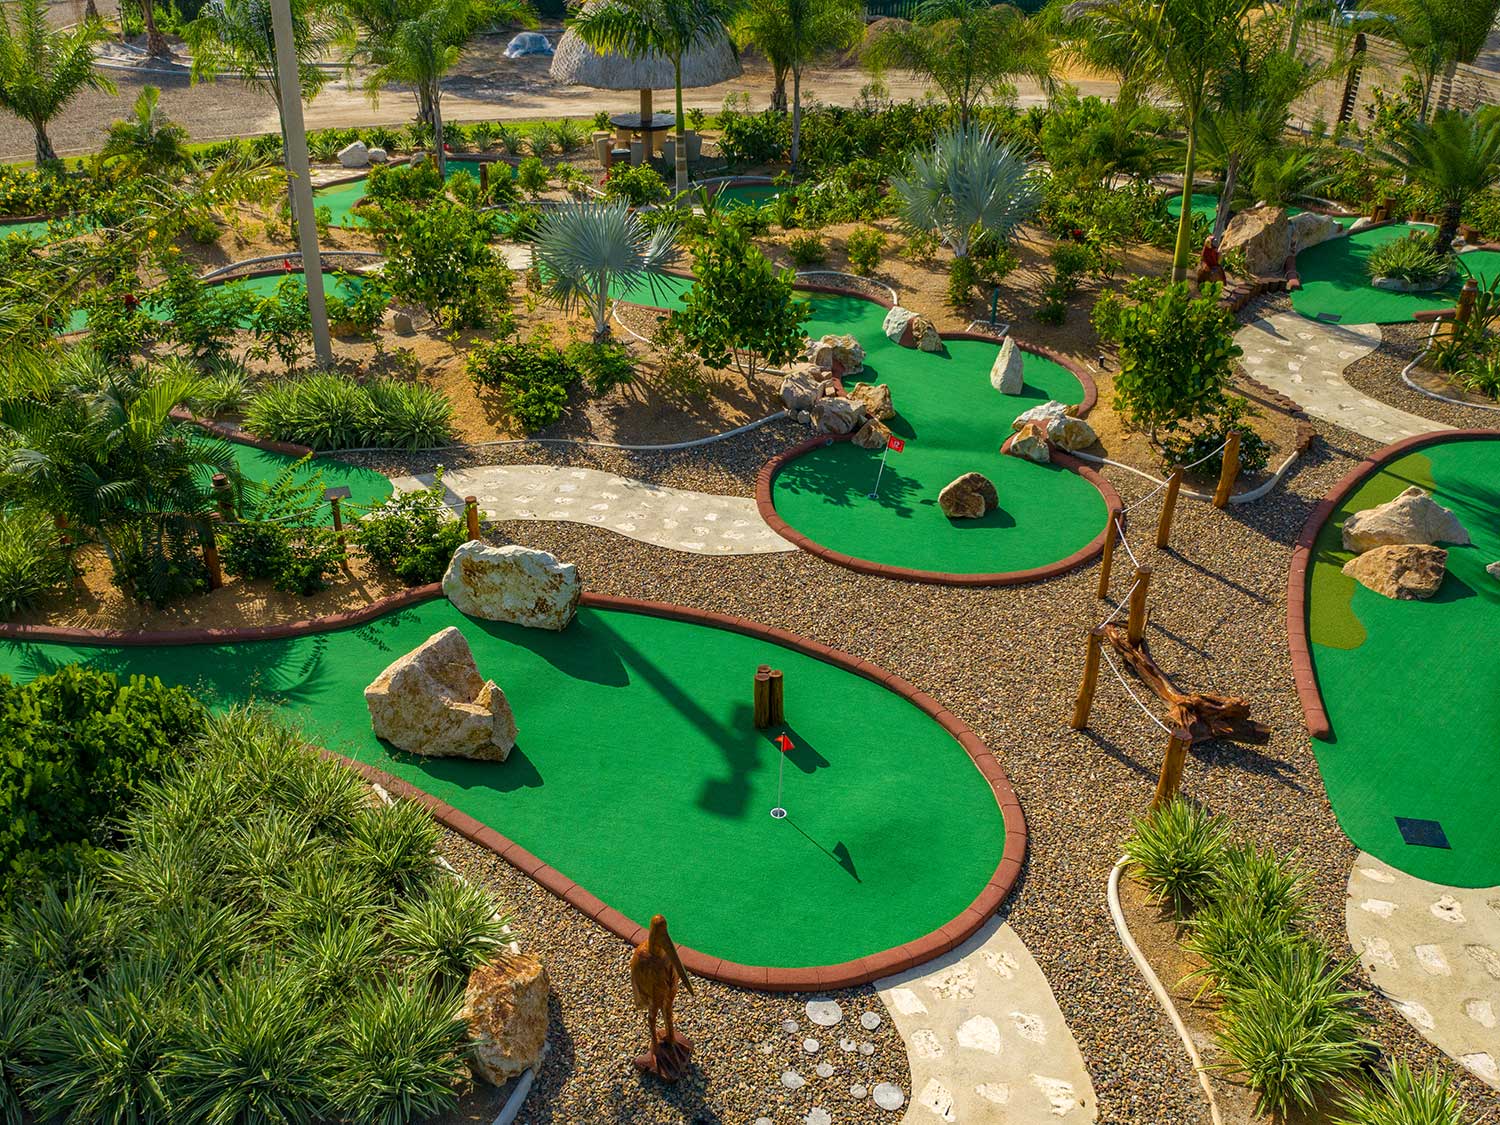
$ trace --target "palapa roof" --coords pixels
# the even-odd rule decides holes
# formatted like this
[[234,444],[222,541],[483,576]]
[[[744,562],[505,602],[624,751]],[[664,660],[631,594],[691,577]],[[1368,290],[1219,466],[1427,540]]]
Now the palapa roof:
[[[550,71],[553,80],[563,84],[613,90],[672,89],[675,83],[673,66],[667,56],[654,52],[639,59],[611,51],[599,55],[569,28],[556,45]],[[682,85],[687,89],[714,85],[740,75],[742,70],[738,55],[728,37],[721,33],[704,37],[683,58]]]

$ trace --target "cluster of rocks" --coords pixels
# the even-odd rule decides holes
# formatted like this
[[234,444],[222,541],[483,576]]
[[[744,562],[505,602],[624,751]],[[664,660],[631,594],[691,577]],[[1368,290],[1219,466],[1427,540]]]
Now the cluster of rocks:
[[353,169],[366,167],[372,164],[385,164],[389,158],[387,150],[383,148],[366,146],[364,142],[356,139],[337,153],[337,159],[343,167]]
[[883,332],[887,338],[898,345],[932,353],[945,351],[942,338],[931,320],[897,304],[889,310],[883,321]]
[[843,435],[852,433],[855,444],[868,449],[881,449],[892,434],[884,423],[896,416],[888,384],[858,383],[846,392],[842,382],[843,376],[863,371],[864,351],[853,338],[825,336],[820,341],[809,341],[808,352],[813,358],[795,364],[783,379],[781,397],[786,408],[798,422],[809,425],[818,433]]
[[1340,224],[1331,216],[1313,212],[1303,212],[1290,217],[1283,207],[1260,206],[1237,214],[1228,225],[1219,243],[1221,254],[1243,249],[1248,272],[1255,277],[1273,277],[1282,275],[1290,258],[1300,251],[1342,234]]
[[1069,405],[1054,400],[1020,413],[1012,422],[1012,434],[1001,447],[1002,452],[1041,463],[1050,462],[1052,449],[1056,448],[1068,452],[1075,452],[1094,444],[1098,438],[1087,422],[1071,414]]
[[[889,1082],[870,1083],[868,1079],[848,1085],[848,1097],[856,1102],[868,1099],[885,1112],[894,1113],[906,1106],[906,1095],[900,1086]],[[815,999],[807,1002],[805,1010],[814,1031],[830,1031],[845,1021],[844,1009],[836,1000]],[[838,1047],[844,1055],[867,1059],[876,1052],[872,1043],[858,1041],[852,1028],[849,1034],[838,1036]],[[779,1083],[788,1090],[798,1090],[809,1086],[811,1080],[795,1067],[781,1072]],[[834,1115],[826,1108],[815,1104],[803,1118],[806,1125],[834,1125]],[[885,1022],[877,1011],[864,1011],[859,1017],[859,1026],[866,1032],[873,1032]],[[824,1043],[813,1035],[802,1039],[802,1052],[815,1057],[824,1051]],[[839,1069],[826,1060],[812,1067],[817,1078],[832,1079]],[[786,1019],[781,1029],[792,1036],[802,1034],[796,1019]],[[771,1118],[759,1117],[753,1125],[771,1125]]]
[[1353,513],[1344,522],[1342,533],[1343,546],[1357,555],[1343,566],[1342,572],[1382,596],[1403,600],[1426,599],[1438,593],[1446,573],[1447,551],[1435,545],[1441,542],[1467,546],[1472,539],[1452,511],[1436,503],[1424,489],[1413,485],[1387,503]]

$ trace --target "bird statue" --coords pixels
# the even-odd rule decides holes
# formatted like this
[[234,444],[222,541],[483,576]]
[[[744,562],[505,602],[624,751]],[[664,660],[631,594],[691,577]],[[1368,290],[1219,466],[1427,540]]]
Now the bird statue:
[[[648,1013],[650,1049],[635,1060],[636,1066],[668,1082],[676,1082],[685,1068],[692,1049],[691,1041],[676,1032],[673,1008],[679,983],[692,995],[692,985],[668,931],[664,917],[658,914],[652,917],[647,938],[634,949],[630,963],[630,973],[635,1007]],[[659,1012],[665,1017],[664,1035],[658,1039],[657,1022]]]

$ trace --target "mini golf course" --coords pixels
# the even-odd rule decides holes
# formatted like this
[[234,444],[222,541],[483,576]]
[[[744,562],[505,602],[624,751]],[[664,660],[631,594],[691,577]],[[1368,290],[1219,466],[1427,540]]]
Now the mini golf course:
[[[1500,821],[1495,804],[1500,783],[1500,666],[1493,658],[1493,641],[1500,636],[1500,581],[1485,572],[1486,565],[1500,559],[1500,438],[1440,441],[1396,457],[1365,477],[1335,507],[1313,544],[1306,576],[1307,645],[1332,736],[1312,742],[1330,800],[1343,829],[1358,846],[1406,873],[1440,884],[1473,887],[1500,885]],[[1341,528],[1347,514],[1384,503],[1412,484],[1428,489],[1438,503],[1453,510],[1474,541],[1472,546],[1446,545],[1448,574],[1438,594],[1428,601],[1399,601],[1374,593],[1340,571],[1352,554],[1342,549]],[[1413,832],[1427,844],[1407,842]]]
[[[321,745],[401,778],[498,832],[561,873],[562,889],[576,883],[638,924],[663,912],[680,944],[742,965],[793,968],[837,965],[917,941],[958,919],[982,893],[998,905],[997,881],[1007,828],[993,787],[955,736],[915,704],[879,683],[774,642],[698,623],[586,605],[561,634],[468,618],[440,597],[342,630],[275,640],[159,647],[92,647],[0,640],[0,672],[23,680],[80,660],[122,674],[143,674],[190,686],[218,707],[256,699],[286,705]],[[425,758],[394,752],[372,735],[362,690],[393,660],[449,625],[464,631],[482,673],[502,686],[516,714],[521,739],[504,764]],[[762,662],[784,670],[788,726],[756,731],[751,722],[752,676]],[[782,767],[784,819],[772,819]],[[772,740],[784,732],[795,746],[784,758]]]
[[[1215,220],[1219,203],[1219,195],[1194,191],[1191,197],[1191,212],[1211,224]],[[1167,213],[1174,219],[1180,219],[1182,211],[1181,191],[1169,193],[1166,205]]]
[[[881,454],[844,441],[818,445],[780,466],[770,485],[774,512],[791,528],[836,555],[937,579],[982,581],[1050,566],[1084,551],[1103,533],[1109,513],[1104,497],[1089,479],[1058,464],[1043,465],[998,453],[1016,415],[1049,399],[1080,404],[1085,390],[1075,374],[1051,359],[1024,352],[1025,387],[1021,395],[1003,397],[988,382],[999,345],[988,340],[950,339],[945,354],[925,353],[894,344],[883,334],[884,306],[861,297],[814,293],[807,334],[851,333],[866,350],[865,370],[844,382],[888,383],[897,415],[887,425],[906,442],[904,452]],[[937,505],[941,488],[969,470],[982,472],[997,486],[1000,507],[979,520],[949,520]],[[625,298],[672,307],[691,282],[675,277],[659,280],[654,299],[643,282]],[[880,491],[871,500],[878,474]]]
[[730,183],[721,188],[716,197],[721,208],[740,206],[761,207],[771,204],[781,193],[782,189],[773,183]]
[[[1371,253],[1381,245],[1419,230],[1431,231],[1431,226],[1396,223],[1367,229],[1321,243],[1297,254],[1296,265],[1302,287],[1291,294],[1293,309],[1306,318],[1346,324],[1389,324],[1413,321],[1419,312],[1454,308],[1467,273],[1461,268],[1456,277],[1442,289],[1425,293],[1405,293],[1374,288],[1365,265]],[[1460,254],[1460,261],[1484,286],[1500,273],[1500,252],[1478,250]]]
[[[356,179],[317,189],[314,193],[314,208],[327,207],[331,213],[330,226],[342,228],[357,228],[366,225],[355,209],[367,194],[368,178],[367,174]],[[502,173],[513,178],[516,173],[516,166],[505,160],[481,161],[449,157],[446,163],[445,181],[449,181],[459,172],[466,172],[478,181],[481,174],[479,169],[480,163],[489,163],[492,176]]]
[[[331,458],[324,457],[312,459],[295,471],[295,480],[305,482],[320,474],[325,488],[348,487],[350,495],[343,503],[359,509],[365,509],[384,503],[394,492],[389,478],[378,472]],[[267,485],[284,471],[297,464],[300,458],[275,451],[262,449],[240,442],[233,442],[232,448],[237,466],[247,479]],[[331,509],[325,506],[320,509],[320,522],[332,524]]]

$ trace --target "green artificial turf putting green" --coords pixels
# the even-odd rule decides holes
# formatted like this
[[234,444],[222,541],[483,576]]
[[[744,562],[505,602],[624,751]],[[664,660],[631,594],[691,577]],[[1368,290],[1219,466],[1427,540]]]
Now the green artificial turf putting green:
[[[1316,543],[1309,573],[1309,631],[1315,671],[1334,739],[1313,744],[1330,800],[1343,829],[1358,846],[1405,872],[1436,883],[1472,887],[1500,885],[1500,821],[1495,804],[1500,785],[1500,666],[1491,656],[1491,641],[1500,634],[1500,584],[1484,567],[1500,558],[1500,439],[1454,442],[1427,446],[1391,463],[1364,481],[1333,513]],[[1412,483],[1431,489],[1437,502],[1453,510],[1474,541],[1472,546],[1446,545],[1449,571],[1439,594],[1429,601],[1400,601],[1380,596],[1341,574],[1339,568],[1352,556],[1341,548],[1341,526],[1347,514],[1387,501]],[[1397,828],[1395,817],[1440,821],[1450,849],[1406,845]]]
[[[382,503],[392,495],[393,489],[389,478],[375,471],[326,457],[312,459],[296,471],[297,480],[306,481],[320,473],[325,488],[346,487],[350,489],[350,497],[344,501],[346,515],[352,518],[355,514],[349,507],[368,508]],[[289,467],[296,465],[299,458],[238,443],[233,443],[233,453],[242,473],[249,479],[268,484]],[[331,524],[331,509],[326,504],[320,508],[319,522]]]
[[774,184],[730,184],[720,189],[716,197],[721,208],[740,206],[762,207],[768,205],[780,195],[781,188]]
[[[776,511],[788,524],[822,546],[850,556],[909,569],[965,574],[1010,573],[1056,562],[1087,546],[1105,528],[1108,508],[1096,487],[1074,472],[998,453],[1016,414],[1051,399],[1073,404],[1082,401],[1083,387],[1069,370],[1044,357],[1024,353],[1025,389],[1017,396],[1001,396],[988,382],[998,345],[987,341],[949,340],[946,354],[923,353],[891,343],[881,330],[886,310],[872,301],[850,296],[811,294],[812,318],[805,327],[810,336],[850,332],[866,350],[866,370],[845,382],[888,383],[897,415],[888,425],[906,444],[903,453],[888,452],[882,473],[879,453],[841,442],[809,451],[782,468],[772,485]],[[948,520],[937,505],[938,492],[955,478],[969,471],[983,472],[998,487],[999,508],[980,520]],[[643,282],[627,295],[637,301],[678,308],[689,282],[675,277],[660,280],[654,297]],[[880,474],[878,498],[868,498]]]
[[[1404,293],[1374,288],[1365,265],[1371,253],[1379,246],[1417,230],[1431,231],[1431,226],[1398,223],[1360,231],[1316,245],[1297,254],[1297,268],[1302,287],[1291,294],[1293,308],[1300,314],[1311,319],[1336,317],[1339,324],[1387,324],[1414,321],[1417,312],[1453,308],[1467,274],[1462,270],[1445,288],[1430,293]],[[1474,251],[1459,256],[1464,267],[1480,280],[1481,287],[1500,274],[1500,252]]]
[[[1219,196],[1215,194],[1196,192],[1191,195],[1191,209],[1194,215],[1198,216],[1211,223],[1215,220],[1219,203]],[[1169,215],[1174,219],[1179,219],[1182,211],[1181,192],[1174,192],[1168,196],[1166,205]]]
[[[985,889],[1004,850],[1004,822],[987,782],[954,739],[913,705],[870,681],[772,644],[712,628],[622,612],[587,609],[561,634],[469,619],[437,599],[353,629],[293,639],[222,646],[93,649],[0,642],[0,671],[24,679],[80,659],[120,673],[142,673],[194,687],[224,705],[255,697],[282,702],[323,745],[397,775],[501,832],[640,924],[663,912],[677,940],[702,952],[747,964],[794,967],[840,963],[917,939],[955,918]],[[394,753],[373,737],[361,691],[388,663],[450,624],[463,629],[482,673],[503,687],[517,717],[521,739],[505,764],[426,758]],[[773,820],[781,755],[771,741],[782,730],[756,731],[751,724],[751,678],[761,662],[784,670],[792,752],[786,756],[781,802],[790,815]]]

